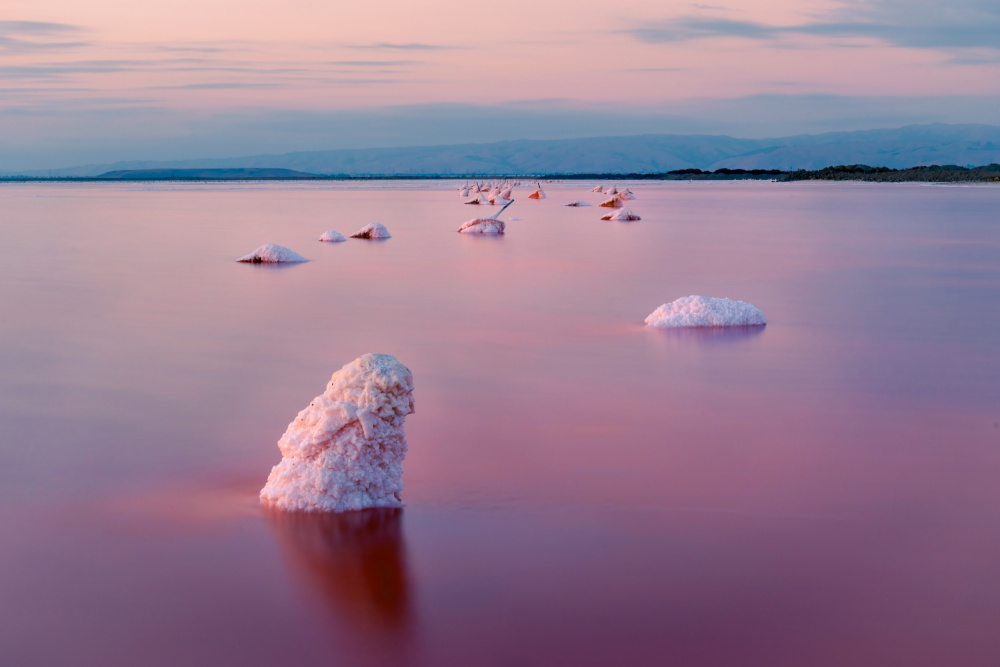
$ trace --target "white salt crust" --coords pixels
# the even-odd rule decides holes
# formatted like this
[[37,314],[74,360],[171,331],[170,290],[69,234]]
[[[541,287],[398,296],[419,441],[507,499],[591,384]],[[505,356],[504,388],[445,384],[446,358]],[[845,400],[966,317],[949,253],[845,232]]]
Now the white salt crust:
[[269,243],[259,247],[251,253],[237,259],[238,262],[257,263],[280,263],[285,262],[290,263],[305,262],[309,260],[288,248],[273,243]]
[[330,230],[325,232],[319,237],[319,241],[328,242],[343,242],[347,240],[343,235],[338,232],[333,230]]
[[748,303],[725,298],[715,298],[692,295],[661,305],[644,320],[647,326],[662,328],[699,327],[751,326],[767,324],[763,311]]
[[289,425],[278,443],[283,459],[272,470],[260,496],[261,502],[285,510],[326,511],[338,512],[376,507],[401,507],[403,461],[407,452],[404,424],[405,417],[414,412],[413,379],[410,370],[393,356],[386,354],[365,354],[334,373],[324,393],[314,399]]
[[504,221],[494,218],[484,217],[486,218],[475,218],[465,222],[457,231],[463,233],[496,234],[505,234],[505,225]]
[[375,239],[387,239],[392,237],[385,226],[380,223],[375,222],[370,223],[351,235],[352,238]]
[[639,216],[627,208],[622,208],[613,213],[602,216],[600,220],[621,221],[637,221],[642,219]]
[[573,207],[586,207],[593,206],[589,203],[581,200],[578,200],[564,204],[564,206]]

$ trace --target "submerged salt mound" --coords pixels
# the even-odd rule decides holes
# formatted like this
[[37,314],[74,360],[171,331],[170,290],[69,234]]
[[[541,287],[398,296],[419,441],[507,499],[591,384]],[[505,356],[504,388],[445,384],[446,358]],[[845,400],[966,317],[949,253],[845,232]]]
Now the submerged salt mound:
[[564,204],[564,206],[573,207],[586,207],[593,206],[589,203],[581,200],[578,200]]
[[623,208],[601,217],[601,220],[620,221],[638,221],[642,219],[639,216],[627,208]]
[[645,325],[660,328],[703,327],[747,326],[766,325],[766,320],[762,311],[749,303],[725,298],[715,298],[692,295],[661,305],[645,319]]
[[492,203],[489,200],[485,195],[480,193],[472,199],[463,203],[470,205],[487,205]]
[[485,217],[483,218],[475,218],[465,222],[457,231],[463,233],[496,234],[505,234],[505,222],[495,218]]
[[278,443],[283,459],[272,470],[259,496],[264,503],[286,510],[326,511],[338,512],[376,507],[401,507],[402,464],[408,449],[404,429],[404,418],[414,411],[413,380],[410,370],[393,356],[386,354],[365,354],[334,373],[324,393],[314,399],[289,425]]
[[325,232],[319,237],[319,241],[328,242],[343,242],[347,240],[343,235],[336,231],[331,230]]
[[634,200],[636,199],[635,195],[627,188],[623,191],[618,193],[618,195],[623,201]]
[[352,238],[375,239],[387,239],[392,237],[385,226],[380,223],[375,222],[370,223],[351,235]]
[[602,207],[619,208],[623,205],[621,198],[617,196],[613,196],[598,205]]
[[273,243],[269,243],[259,247],[251,253],[237,259],[238,262],[257,263],[290,263],[305,262],[309,260],[288,248]]
[[601,193],[605,190],[604,189],[602,185],[596,185],[591,191],[597,193]]
[[546,195],[542,189],[540,184],[535,191],[528,195],[528,198],[533,199],[545,199]]

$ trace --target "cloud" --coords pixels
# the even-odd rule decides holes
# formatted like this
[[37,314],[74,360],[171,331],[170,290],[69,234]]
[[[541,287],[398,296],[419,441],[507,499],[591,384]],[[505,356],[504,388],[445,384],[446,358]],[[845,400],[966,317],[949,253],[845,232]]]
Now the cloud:
[[77,41],[57,41],[64,40],[66,36],[82,32],[80,27],[67,24],[31,21],[0,21],[0,53],[21,53],[34,51],[70,49],[85,46],[87,42]]
[[151,87],[151,89],[195,90],[217,90],[240,89],[257,89],[283,87],[281,84],[271,83],[251,83],[222,82],[218,83],[198,83],[178,85],[160,86]]
[[424,51],[445,50],[463,48],[454,46],[418,43],[387,43],[381,42],[379,43],[360,45],[351,45],[347,48],[360,49],[374,49],[397,50]]
[[946,2],[935,0],[843,0],[840,6],[819,20],[791,25],[772,25],[757,22],[699,16],[681,17],[646,26],[636,27],[625,32],[646,43],[670,43],[717,37],[731,37],[765,41],[778,41],[790,36],[807,36],[875,39],[898,47],[945,49],[983,47],[1000,50],[1000,4],[994,0],[953,0]]
[[356,60],[343,60],[341,61],[329,61],[324,64],[330,65],[349,66],[368,67],[389,66],[387,67],[403,66],[422,63],[424,61],[412,60],[394,60],[378,61]]

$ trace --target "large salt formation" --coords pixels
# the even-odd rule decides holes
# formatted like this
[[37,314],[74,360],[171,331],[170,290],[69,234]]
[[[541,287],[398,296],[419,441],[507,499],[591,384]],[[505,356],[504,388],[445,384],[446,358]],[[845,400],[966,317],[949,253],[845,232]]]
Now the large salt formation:
[[464,233],[471,234],[475,233],[482,234],[505,234],[505,222],[499,219],[490,217],[484,217],[482,218],[476,218],[466,221],[458,230],[459,233]]
[[661,305],[645,319],[645,325],[661,328],[744,326],[766,325],[766,320],[762,311],[749,303],[725,298],[715,298],[692,295]]
[[344,511],[378,507],[401,507],[402,465],[407,449],[404,427],[405,416],[414,411],[412,374],[406,366],[389,354],[365,354],[334,373],[324,393],[313,400],[289,425],[278,443],[283,459],[272,471],[259,496],[264,503],[286,510]]
[[380,223],[374,222],[366,225],[350,236],[353,238],[372,239],[385,239],[392,238],[386,227]]
[[273,243],[268,243],[258,248],[251,253],[237,259],[238,262],[255,263],[295,263],[308,261],[306,258],[287,248]]

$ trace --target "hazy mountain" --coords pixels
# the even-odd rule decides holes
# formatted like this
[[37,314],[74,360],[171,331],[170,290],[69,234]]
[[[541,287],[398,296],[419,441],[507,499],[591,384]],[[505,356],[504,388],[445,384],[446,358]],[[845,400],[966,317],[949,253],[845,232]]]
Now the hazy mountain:
[[541,141],[529,140],[424,147],[359,149],[301,152],[233,158],[172,161],[134,161],[47,171],[35,175],[70,176],[94,176],[111,171],[154,169],[285,169],[318,174],[355,175],[457,175],[660,172],[688,168],[818,169],[832,165],[857,163],[895,168],[934,164],[983,165],[1000,161],[1000,127],[981,125],[955,125],[933,124],[890,129],[832,133],[757,140],[705,135],[648,135]]

